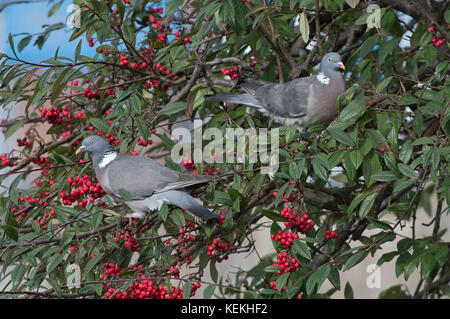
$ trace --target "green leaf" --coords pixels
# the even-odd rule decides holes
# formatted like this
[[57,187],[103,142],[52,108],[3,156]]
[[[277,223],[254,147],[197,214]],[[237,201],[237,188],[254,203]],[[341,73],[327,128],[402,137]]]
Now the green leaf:
[[164,223],[167,219],[168,213],[168,207],[166,203],[164,203],[161,207],[159,211],[159,214],[158,214],[163,221]]
[[309,260],[311,260],[312,259],[309,248],[305,243],[299,240],[294,240],[293,243],[293,248],[296,253],[305,258]]
[[60,1],[56,3],[50,8],[50,9],[48,13],[48,17],[50,17],[54,15],[61,6],[63,2],[64,1]]
[[383,172],[376,173],[371,176],[371,180],[372,179],[375,181],[392,181],[397,180],[397,178],[395,174],[391,171],[381,171]]
[[213,296],[216,286],[214,285],[208,285],[204,290],[203,294],[203,298],[205,299],[209,299]]
[[92,222],[92,227],[93,229],[97,229],[101,224],[103,219],[103,213],[102,211],[98,211],[93,215]]
[[16,229],[13,226],[9,225],[5,225],[1,227],[5,230],[5,232],[9,238],[15,241],[19,240],[18,239],[18,233]]
[[351,205],[347,208],[347,212],[348,216],[350,216],[354,213],[353,212],[364,199],[371,194],[373,193],[369,192],[367,193],[362,193],[355,197],[350,204]]
[[358,212],[358,215],[360,219],[364,219],[370,211],[378,194],[379,193],[373,193],[366,197],[362,203]]
[[291,25],[286,21],[281,18],[273,18],[272,20],[273,24],[278,32],[287,37],[294,38],[296,37],[296,34],[293,29]]
[[32,35],[29,35],[25,37],[20,40],[18,44],[18,51],[20,52],[28,45],[32,38]]
[[351,268],[356,265],[363,260],[368,253],[369,252],[363,251],[361,251],[357,253],[348,258],[343,267],[342,271],[345,271]]
[[274,221],[277,221],[282,222],[287,221],[278,213],[270,210],[262,209],[261,212],[261,214]]
[[172,211],[170,216],[174,223],[179,226],[184,226],[185,224],[186,223],[184,214],[179,210],[178,209]]
[[354,293],[352,288],[349,282],[347,282],[344,289],[344,295],[345,299],[354,299]]
[[314,172],[317,176],[318,177],[323,180],[326,181],[328,180],[328,166],[326,162],[325,163],[323,159],[317,156],[312,159],[312,164]]
[[354,146],[354,142],[350,136],[350,135],[339,129],[335,128],[330,128],[327,132],[331,137],[340,142],[352,147]]
[[85,270],[85,274],[88,274],[100,261],[103,257],[104,255],[105,254],[101,253],[95,256],[95,257],[90,259],[86,265]]
[[19,174],[10,185],[9,188],[9,195],[12,201],[17,205],[18,203],[18,199],[19,191],[17,187],[22,179],[24,174]]
[[355,122],[364,112],[365,110],[365,106],[370,99],[370,97],[369,97],[363,96],[365,97],[360,97],[351,101],[341,112],[339,116],[339,121],[342,122],[347,121],[351,121]]
[[121,198],[126,201],[130,201],[132,200],[132,196],[130,192],[127,190],[123,189],[119,189],[118,191],[120,198]]
[[75,51],[74,62],[77,62],[80,55],[82,43],[82,41],[81,39],[78,43]]
[[340,281],[340,275],[338,270],[335,266],[334,268],[332,268],[328,277],[328,279],[333,286],[338,290],[342,289],[341,288]]
[[283,286],[285,288],[286,288],[286,284],[288,280],[290,274],[288,273],[282,273],[276,280],[276,287],[278,291],[282,291]]
[[328,276],[331,270],[329,266],[323,265],[315,271],[308,279],[306,285],[306,289],[307,295],[311,295],[314,291],[319,290],[325,280]]
[[399,163],[398,166],[399,171],[405,176],[414,179],[418,177],[418,173],[414,171],[414,169],[407,165],[402,163]]
[[183,299],[190,299],[190,297],[192,286],[192,282],[189,281],[185,283],[183,287],[183,293],[182,295]]
[[410,261],[412,256],[407,252],[405,253],[400,255],[397,259],[395,266],[395,273],[398,278],[404,271],[406,266],[409,262]]
[[432,254],[424,254],[422,258],[421,259],[421,269],[420,271],[422,279],[428,277],[435,267],[436,265],[436,261]]
[[176,102],[168,104],[164,107],[164,108],[159,111],[159,114],[162,115],[169,115],[173,114],[186,110],[187,106],[187,103],[185,102]]
[[111,128],[107,122],[103,119],[99,118],[90,118],[89,120],[92,125],[103,132],[108,132]]
[[50,259],[47,264],[46,271],[49,274],[53,272],[55,270],[65,257],[65,255],[63,254],[57,254],[50,258]]
[[26,121],[24,120],[22,120],[9,127],[6,132],[4,136],[4,140],[6,140],[14,134],[18,129],[23,127],[23,126]]
[[18,59],[18,57],[15,51],[14,42],[13,37],[11,33],[10,32],[8,38],[11,49],[15,57]]
[[394,257],[398,255],[399,254],[395,251],[391,252],[383,254],[377,262],[377,266],[381,266],[383,263],[391,261]]

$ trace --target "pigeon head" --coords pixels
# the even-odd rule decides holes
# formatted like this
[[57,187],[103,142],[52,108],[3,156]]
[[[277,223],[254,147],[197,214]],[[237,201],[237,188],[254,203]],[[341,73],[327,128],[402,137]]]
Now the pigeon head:
[[327,77],[332,78],[338,76],[339,76],[341,71],[345,70],[345,67],[339,54],[335,52],[330,52],[323,56],[323,57],[320,64],[319,72],[320,72],[324,73]]
[[107,149],[112,148],[107,141],[100,137],[96,135],[92,135],[87,137],[82,141],[81,147],[77,150],[76,154],[78,154],[82,152],[88,152],[95,155],[96,154],[102,154],[106,151],[104,150]]

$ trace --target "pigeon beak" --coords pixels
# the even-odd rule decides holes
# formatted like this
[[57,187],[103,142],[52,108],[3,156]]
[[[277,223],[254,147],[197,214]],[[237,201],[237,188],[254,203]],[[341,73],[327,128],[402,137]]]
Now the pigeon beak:
[[80,154],[80,153],[84,152],[87,147],[86,146],[82,146],[76,151],[76,155]]
[[346,69],[344,64],[341,62],[337,62],[339,63],[336,63],[338,67],[339,68],[345,71],[345,69]]

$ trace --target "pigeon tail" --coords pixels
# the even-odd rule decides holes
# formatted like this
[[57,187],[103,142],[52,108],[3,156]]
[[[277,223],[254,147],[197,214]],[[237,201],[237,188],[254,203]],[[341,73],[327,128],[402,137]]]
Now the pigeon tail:
[[206,208],[189,194],[185,189],[178,189],[176,190],[172,190],[161,193],[155,194],[150,198],[152,202],[160,200],[179,207],[203,219],[207,220],[216,219],[220,217],[213,213]]
[[209,210],[202,205],[198,203],[195,199],[191,198],[191,202],[190,202],[186,205],[182,205],[184,206],[183,208],[180,204],[180,207],[201,218],[207,220],[215,219],[219,218],[219,216],[214,214]]
[[209,95],[205,95],[205,100],[208,101],[218,102],[221,101],[225,102],[230,103],[242,104],[259,108],[261,107],[261,103],[254,97],[249,94],[245,93],[241,94],[223,94]]

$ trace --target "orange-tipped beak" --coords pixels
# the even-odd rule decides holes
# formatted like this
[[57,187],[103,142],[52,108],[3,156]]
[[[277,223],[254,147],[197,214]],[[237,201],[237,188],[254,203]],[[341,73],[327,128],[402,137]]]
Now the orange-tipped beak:
[[78,150],[77,148],[76,155],[77,155],[85,151],[86,147],[87,146],[81,146]]
[[339,68],[345,71],[346,67],[345,66],[342,62],[338,62],[337,65]]

